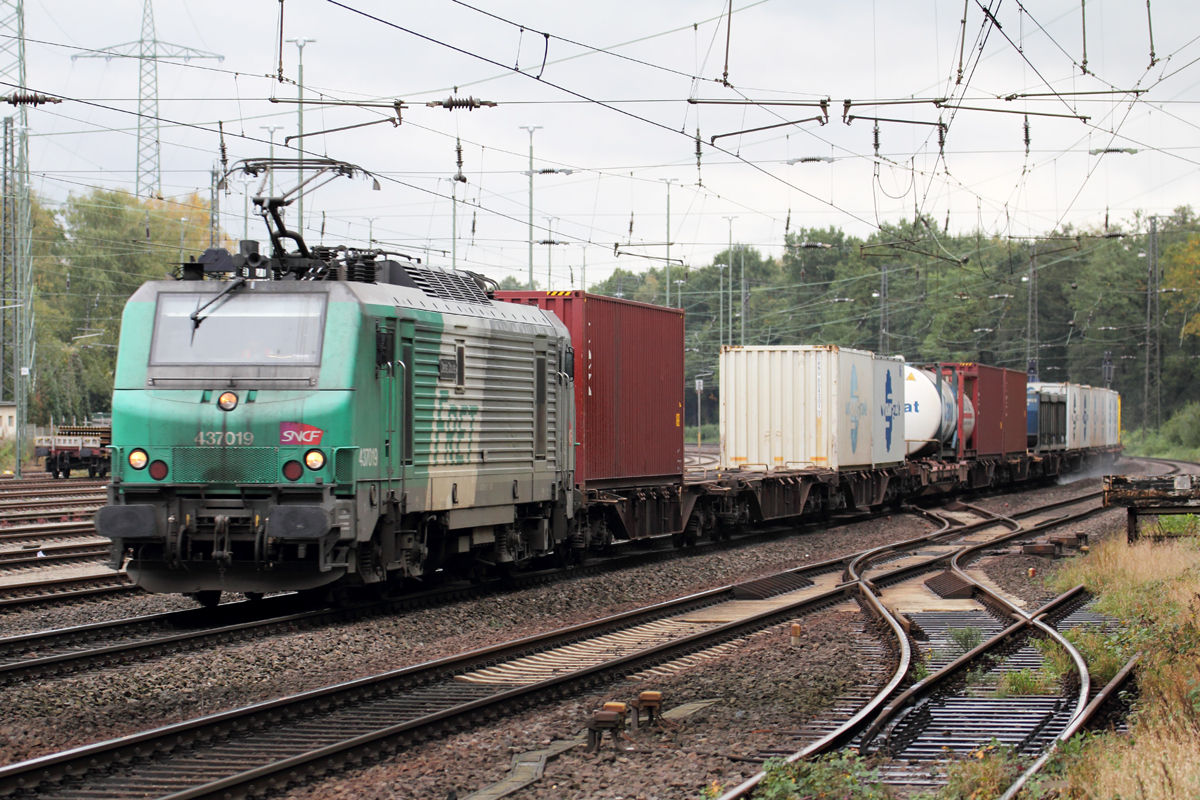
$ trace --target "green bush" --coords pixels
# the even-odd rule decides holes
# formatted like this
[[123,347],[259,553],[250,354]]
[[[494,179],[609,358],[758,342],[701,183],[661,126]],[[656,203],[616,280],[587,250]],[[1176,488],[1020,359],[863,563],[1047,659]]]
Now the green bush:
[[[702,443],[707,444],[719,444],[719,428],[717,424],[704,424],[700,429]],[[686,445],[695,445],[697,438],[697,429],[694,425],[685,427],[684,440]]]

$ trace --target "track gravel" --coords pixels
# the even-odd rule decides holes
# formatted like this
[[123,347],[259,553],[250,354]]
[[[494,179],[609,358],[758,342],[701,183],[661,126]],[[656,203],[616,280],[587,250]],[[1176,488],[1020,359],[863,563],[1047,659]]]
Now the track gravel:
[[[929,532],[929,525],[907,514],[782,540],[539,587],[363,623],[350,623],[160,658],[113,669],[71,675],[60,680],[8,687],[0,710],[0,763],[9,763],[111,737],[439,658],[631,609]],[[52,615],[55,626],[96,621],[96,604],[30,611],[42,622]],[[148,605],[137,601],[139,614]]]
[[615,746],[609,738],[595,755],[578,746],[550,762],[541,781],[516,795],[521,800],[579,800],[586,798],[658,799],[698,797],[702,788],[715,782],[726,787],[758,771],[758,764],[731,760],[728,756],[753,756],[761,749],[791,748],[795,739],[787,733],[824,709],[848,687],[863,679],[849,625],[858,614],[828,613],[806,619],[800,645],[792,648],[787,626],[770,629],[729,654],[669,677],[625,684],[559,707],[533,710],[488,727],[418,747],[374,768],[294,789],[287,796],[291,800],[425,798],[463,797],[504,777],[514,757],[581,734],[589,713],[609,701],[628,702],[644,690],[663,691],[666,709],[696,700],[721,699],[672,727],[649,727],[624,736]]

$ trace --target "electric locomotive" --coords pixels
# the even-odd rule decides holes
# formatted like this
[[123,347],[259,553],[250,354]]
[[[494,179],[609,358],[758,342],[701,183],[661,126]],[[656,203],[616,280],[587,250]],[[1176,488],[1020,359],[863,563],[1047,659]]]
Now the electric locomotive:
[[276,590],[313,590],[359,584],[383,589],[443,571],[464,575],[521,562],[566,547],[574,508],[574,356],[567,330],[555,316],[533,307],[492,300],[489,281],[470,272],[425,266],[400,254],[309,246],[283,224],[281,199],[257,199],[271,235],[272,256],[260,256],[256,242],[242,242],[238,255],[214,248],[183,268],[179,280],[148,282],[136,291],[124,310],[113,397],[112,476],[108,504],[95,515],[96,531],[112,540],[113,567],[124,566],[134,582],[150,591],[186,593],[211,606],[225,590],[253,597]]

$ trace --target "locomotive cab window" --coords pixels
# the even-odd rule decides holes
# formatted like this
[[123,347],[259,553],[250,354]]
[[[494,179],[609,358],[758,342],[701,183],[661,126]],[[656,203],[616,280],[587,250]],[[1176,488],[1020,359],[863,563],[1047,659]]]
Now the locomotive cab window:
[[563,352],[563,367],[562,371],[572,380],[574,380],[575,374],[575,356],[573,348],[567,347]]
[[[319,364],[326,303],[325,294],[291,293],[230,294],[204,308],[217,294],[165,293],[158,297],[150,360],[150,365],[233,365],[314,366]],[[202,309],[200,324],[193,323],[192,314]]]

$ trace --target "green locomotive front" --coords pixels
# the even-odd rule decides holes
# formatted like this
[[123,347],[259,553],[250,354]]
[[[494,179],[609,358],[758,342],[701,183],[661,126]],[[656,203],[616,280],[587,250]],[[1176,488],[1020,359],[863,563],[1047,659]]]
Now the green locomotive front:
[[131,297],[124,312],[113,399],[113,475],[108,504],[96,514],[96,529],[113,542],[114,566],[124,565],[134,582],[152,592],[187,593],[213,604],[222,590],[249,594],[362,584],[382,586],[426,578],[439,571],[464,575],[551,552],[568,537],[573,507],[573,361],[567,331],[551,313],[492,300],[477,275],[361,256],[351,270],[325,252],[325,279],[301,280],[285,269],[253,270],[279,279],[189,280],[148,282]]

